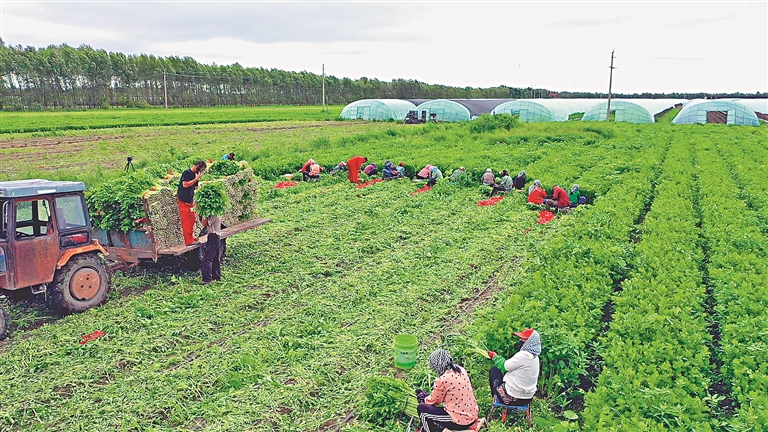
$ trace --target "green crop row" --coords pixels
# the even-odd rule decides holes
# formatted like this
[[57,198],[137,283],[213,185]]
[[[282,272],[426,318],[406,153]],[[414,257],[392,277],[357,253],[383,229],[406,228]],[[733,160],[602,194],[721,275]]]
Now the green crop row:
[[668,152],[650,210],[642,225],[642,240],[634,249],[633,268],[628,279],[622,283],[623,289],[614,301],[614,311],[608,333],[602,338],[604,366],[595,390],[587,394],[585,401],[584,422],[586,430],[678,430],[693,427],[697,430],[709,430],[707,407],[703,400],[710,383],[708,337],[703,311],[703,301],[706,295],[700,270],[703,255],[698,242],[698,217],[695,207],[694,181],[690,145],[676,141]]
[[[488,346],[499,347],[501,354],[511,355],[507,350],[516,345],[512,330],[534,326],[542,333],[546,347],[542,357],[543,387],[547,394],[554,396],[565,391],[573,391],[587,371],[587,348],[598,332],[603,307],[608,300],[617,280],[626,272],[630,249],[628,241],[635,222],[650,194],[651,180],[659,169],[667,144],[663,138],[649,136],[647,141],[618,144],[609,142],[601,146],[603,161],[578,180],[583,184],[588,184],[603,193],[587,211],[578,210],[566,220],[562,221],[558,231],[537,247],[529,261],[529,275],[517,286],[513,286],[505,295],[502,308],[476,321],[476,330],[486,341]],[[620,150],[611,148],[616,145],[625,147]]]
[[757,216],[737,194],[738,189],[715,145],[710,141],[698,142],[696,158],[703,174],[700,178],[703,235],[709,248],[709,276],[717,303],[716,310],[721,324],[722,372],[726,379],[732,386],[732,396],[741,404],[738,413],[732,420],[732,426],[738,430],[766,430],[768,426],[768,342],[766,338],[766,323],[768,319],[768,297],[765,292],[768,285],[768,239],[760,229]]
[[732,174],[739,186],[738,196],[746,201],[748,206],[756,211],[756,216],[760,222],[760,229],[768,236],[768,191],[766,190],[765,173],[768,166],[768,153],[762,142],[762,136],[757,134],[742,134],[735,137],[712,136],[718,151],[728,163]]
[[0,133],[20,133],[52,131],[157,126],[172,126],[283,121],[288,120],[325,120],[337,118],[341,112],[342,106],[330,106],[325,113],[320,106],[263,106],[255,107],[176,108],[167,110],[158,108],[146,109],[118,109],[58,112],[19,112],[15,113],[3,112]]

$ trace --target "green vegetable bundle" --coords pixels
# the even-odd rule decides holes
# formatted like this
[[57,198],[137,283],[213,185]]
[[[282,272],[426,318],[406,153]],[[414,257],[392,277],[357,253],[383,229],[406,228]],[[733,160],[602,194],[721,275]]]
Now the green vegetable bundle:
[[361,410],[361,417],[365,420],[376,424],[382,426],[398,418],[403,414],[414,417],[418,417],[417,409],[418,403],[415,396],[414,390],[403,381],[395,378],[380,376],[376,376],[369,380],[366,387],[366,404]]
[[[181,172],[194,164],[200,158],[188,158],[175,162],[153,165],[106,182],[88,191],[86,197],[94,227],[106,230],[117,230],[125,232],[145,226],[147,219],[152,228],[155,241],[159,249],[166,249],[183,243],[176,194]],[[227,227],[252,219],[256,211],[258,184],[246,162],[222,161],[212,163],[195,193],[195,212],[202,216],[216,215],[223,216],[223,222]],[[146,198],[147,212],[141,198]],[[202,229],[198,224],[195,231]]]
[[211,216],[223,216],[227,210],[229,203],[229,199],[225,191],[223,182],[221,180],[202,183],[195,193],[194,209],[197,214],[204,217]]
[[206,174],[216,177],[224,177],[236,174],[244,168],[243,163],[230,160],[221,160],[208,165],[208,170],[207,168]]
[[106,230],[118,230],[126,232],[137,226],[136,221],[146,216],[141,198],[143,193],[156,184],[156,179],[143,171],[137,171],[122,177],[111,180],[92,190],[86,196],[87,203],[91,213],[92,224],[96,227]]

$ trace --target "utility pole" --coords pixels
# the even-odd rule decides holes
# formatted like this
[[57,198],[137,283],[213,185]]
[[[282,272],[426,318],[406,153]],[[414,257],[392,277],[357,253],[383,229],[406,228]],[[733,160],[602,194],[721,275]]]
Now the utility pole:
[[610,121],[611,108],[612,86],[612,73],[614,68],[613,64],[614,56],[614,50],[612,50],[611,58],[610,71],[609,86],[609,90],[607,108],[607,116],[606,121]]
[[327,111],[326,110],[325,105],[325,80],[324,67],[324,63],[322,66],[322,98],[323,112]]
[[164,69],[163,73],[164,85],[164,101],[165,109],[168,109],[168,104],[167,85],[166,72]]

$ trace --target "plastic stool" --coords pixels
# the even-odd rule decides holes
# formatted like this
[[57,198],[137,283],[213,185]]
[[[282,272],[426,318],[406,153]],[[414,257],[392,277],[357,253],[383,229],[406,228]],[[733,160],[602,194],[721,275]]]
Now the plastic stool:
[[502,414],[501,421],[506,422],[509,411],[524,411],[526,421],[529,427],[532,426],[533,421],[532,420],[531,408],[530,403],[526,405],[521,406],[505,405],[495,396],[493,401],[487,417],[490,422],[494,408],[502,408]]

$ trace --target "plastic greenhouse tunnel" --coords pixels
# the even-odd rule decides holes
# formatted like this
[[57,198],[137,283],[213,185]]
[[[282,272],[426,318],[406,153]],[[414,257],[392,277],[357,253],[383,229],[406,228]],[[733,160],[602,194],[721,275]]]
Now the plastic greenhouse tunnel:
[[543,122],[568,121],[570,115],[580,112],[584,112],[596,103],[594,99],[520,99],[503,103],[493,109],[492,114],[503,114],[518,115],[520,121],[525,123],[534,122]]
[[672,122],[676,124],[700,124],[715,123],[737,125],[759,126],[759,120],[753,110],[737,102],[729,100],[694,100],[686,104]]
[[346,119],[379,120],[383,121],[390,120],[396,120],[401,121],[405,119],[409,111],[417,109],[415,105],[409,101],[397,99],[362,99],[349,104],[342,110],[340,117]]

